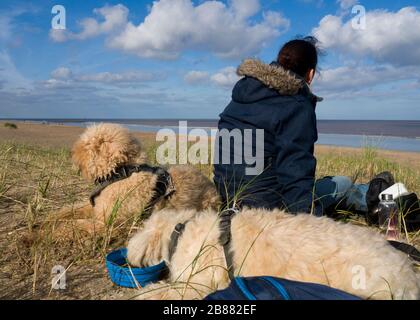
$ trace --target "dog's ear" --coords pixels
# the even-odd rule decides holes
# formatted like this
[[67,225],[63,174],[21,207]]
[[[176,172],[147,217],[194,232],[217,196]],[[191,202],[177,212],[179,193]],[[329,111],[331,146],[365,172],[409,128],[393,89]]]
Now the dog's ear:
[[143,230],[134,235],[130,240],[127,246],[127,259],[131,266],[138,267],[144,267],[156,265],[163,261],[162,249],[163,249],[162,229],[157,227],[149,228],[145,227]]
[[90,180],[89,177],[87,167],[89,161],[88,160],[88,154],[84,149],[84,145],[83,141],[79,139],[79,140],[74,143],[72,150],[72,158],[73,164],[77,167],[84,178]]
[[73,161],[78,167],[82,173],[83,177],[89,180],[105,177],[114,171],[118,166],[130,164],[139,163],[146,160],[139,141],[132,136],[127,129],[115,124],[100,124],[89,127],[76,142],[73,147],[72,154]]

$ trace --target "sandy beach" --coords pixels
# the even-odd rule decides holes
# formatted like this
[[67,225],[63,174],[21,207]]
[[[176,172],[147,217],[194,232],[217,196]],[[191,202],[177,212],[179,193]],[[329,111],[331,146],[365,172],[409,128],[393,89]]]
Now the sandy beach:
[[[5,121],[0,122],[0,142],[12,141],[14,142],[46,147],[65,147],[70,148],[79,135],[83,132],[84,128],[72,126],[51,124],[44,124],[21,122],[16,122],[18,129],[11,129],[4,126]],[[378,150],[378,155],[388,160],[420,170],[420,153],[382,150]],[[316,145],[316,155],[320,156],[333,153],[341,156],[352,155],[363,152],[358,148],[340,147],[332,146]],[[142,141],[155,141],[155,133],[135,132],[135,136]]]

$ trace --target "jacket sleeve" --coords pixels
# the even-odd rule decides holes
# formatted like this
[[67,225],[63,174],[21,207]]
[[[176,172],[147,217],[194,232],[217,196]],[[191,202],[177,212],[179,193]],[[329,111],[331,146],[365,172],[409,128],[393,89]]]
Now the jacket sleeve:
[[[283,202],[287,210],[292,213],[307,212],[311,212],[314,195],[314,188],[316,165],[316,160],[314,156],[314,145],[317,140],[317,134],[315,110],[310,103],[296,101],[298,102],[280,106],[282,117],[276,127],[275,148],[276,155],[274,164],[278,180],[281,187],[281,193]],[[316,213],[319,208],[315,208]]]

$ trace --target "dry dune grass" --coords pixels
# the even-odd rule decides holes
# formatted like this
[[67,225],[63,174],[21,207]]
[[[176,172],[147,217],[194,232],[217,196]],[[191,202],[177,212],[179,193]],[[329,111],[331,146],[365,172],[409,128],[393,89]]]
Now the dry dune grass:
[[[0,298],[19,299],[92,299],[125,298],[133,296],[133,291],[114,287],[108,278],[104,266],[104,256],[110,250],[126,244],[129,237],[136,229],[131,226],[109,224],[109,232],[86,239],[81,237],[73,243],[61,242],[46,235],[39,239],[31,238],[31,231],[44,223],[51,212],[56,212],[65,205],[70,205],[86,198],[93,187],[85,183],[71,163],[70,146],[82,129],[78,128],[69,128],[66,135],[63,128],[47,127],[39,126],[32,130],[32,137],[24,130],[31,131],[20,123],[18,129],[12,132],[20,132],[17,136],[3,135],[3,131],[11,129],[0,127],[0,244],[2,251],[0,258]],[[395,173],[397,180],[404,182],[410,189],[420,194],[420,161],[415,161],[409,166],[402,156],[398,161],[383,157],[382,152],[369,147],[359,151],[348,152],[348,149],[334,148],[318,148],[318,172],[319,176],[339,174],[355,177],[360,182],[366,182],[378,171],[389,170]],[[51,268],[56,265],[61,265],[68,269],[67,280],[68,288],[64,290],[51,290]],[[157,147],[152,135],[141,136],[148,153],[153,155]],[[343,211],[343,218],[360,224],[364,223],[361,219]],[[419,234],[407,234],[407,241],[420,246]],[[206,175],[211,176],[211,166],[199,166]],[[118,238],[110,238],[111,231],[117,231]],[[64,133],[54,135],[57,130]]]

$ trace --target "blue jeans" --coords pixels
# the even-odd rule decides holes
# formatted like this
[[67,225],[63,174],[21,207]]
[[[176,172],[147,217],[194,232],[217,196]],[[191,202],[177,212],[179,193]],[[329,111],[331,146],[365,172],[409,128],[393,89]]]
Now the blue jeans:
[[336,176],[332,177],[327,177],[316,181],[315,186],[315,193],[319,202],[324,210],[342,204],[347,207],[351,207],[358,211],[367,212],[366,196],[369,186],[368,184],[353,184],[350,178],[342,176]]

